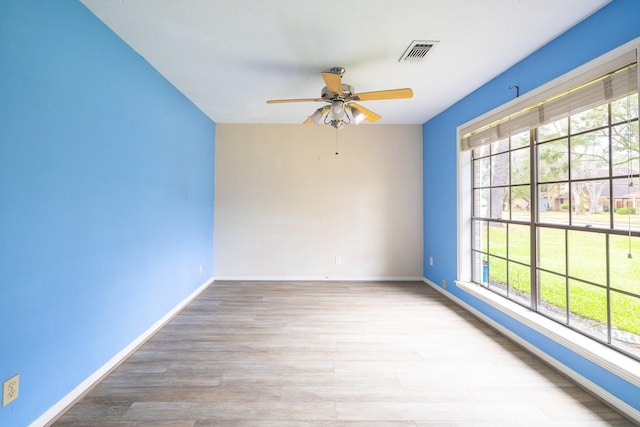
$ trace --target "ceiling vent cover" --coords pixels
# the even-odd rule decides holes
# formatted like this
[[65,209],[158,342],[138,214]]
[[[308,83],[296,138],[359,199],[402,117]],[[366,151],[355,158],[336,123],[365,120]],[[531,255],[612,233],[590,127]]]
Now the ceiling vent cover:
[[418,63],[423,62],[427,54],[438,42],[436,41],[432,41],[414,40],[405,51],[401,58],[400,57],[399,62]]

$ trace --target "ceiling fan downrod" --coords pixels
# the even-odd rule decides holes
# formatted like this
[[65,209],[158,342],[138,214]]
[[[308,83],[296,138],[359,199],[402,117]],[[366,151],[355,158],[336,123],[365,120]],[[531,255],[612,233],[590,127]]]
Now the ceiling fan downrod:
[[337,74],[341,77],[342,77],[345,71],[345,68],[341,67],[333,67],[327,71],[336,74]]

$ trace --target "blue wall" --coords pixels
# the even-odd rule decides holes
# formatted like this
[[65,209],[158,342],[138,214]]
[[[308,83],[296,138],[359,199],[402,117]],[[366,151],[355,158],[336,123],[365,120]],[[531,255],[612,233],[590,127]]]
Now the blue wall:
[[[439,285],[444,278],[450,284],[457,277],[456,128],[466,122],[510,101],[515,94],[508,86],[519,85],[523,94],[623,44],[640,36],[640,0],[615,0],[602,9],[539,50],[455,104],[425,124],[423,132],[424,178],[424,274],[427,279]],[[549,354],[634,407],[640,411],[640,391],[637,387],[594,365],[581,357],[495,310],[454,286],[449,286],[447,290],[516,333]],[[434,257],[434,265],[430,266],[428,262],[429,256]]]
[[213,275],[213,196],[215,125],[77,0],[3,0],[0,12],[0,324],[0,382],[20,373],[20,398],[0,411],[1,426],[24,426],[41,415]]

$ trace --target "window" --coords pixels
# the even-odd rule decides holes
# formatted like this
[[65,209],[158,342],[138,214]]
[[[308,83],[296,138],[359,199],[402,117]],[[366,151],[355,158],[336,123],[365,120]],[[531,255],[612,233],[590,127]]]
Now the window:
[[468,279],[518,304],[640,360],[640,211],[640,149],[638,123],[638,78],[636,49],[628,49],[625,53],[609,57],[598,65],[564,80],[561,84],[545,89],[525,100],[511,103],[502,111],[494,113],[460,129],[465,185],[469,205],[462,208],[469,222],[462,257],[469,257]]

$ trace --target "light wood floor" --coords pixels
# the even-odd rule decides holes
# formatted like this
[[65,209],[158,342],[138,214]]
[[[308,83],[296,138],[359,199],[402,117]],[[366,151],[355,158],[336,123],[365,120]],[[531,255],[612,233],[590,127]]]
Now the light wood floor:
[[54,424],[58,427],[114,427],[137,426],[184,427],[242,426],[263,427],[492,426],[628,426],[630,422],[526,351],[481,322],[423,283],[277,282],[216,282]]

